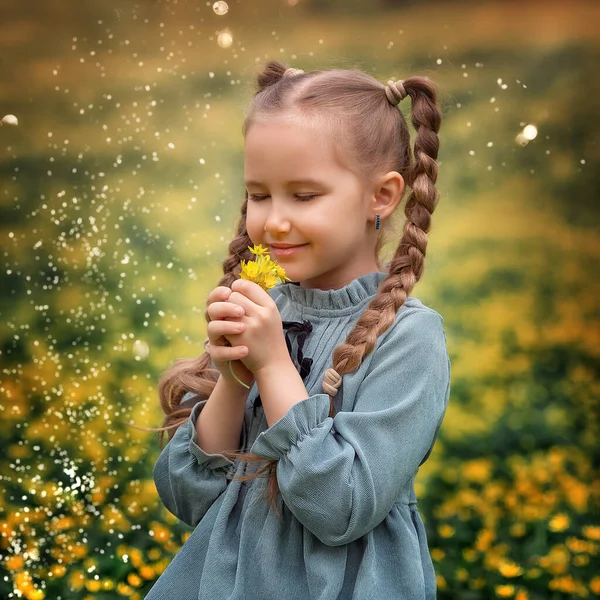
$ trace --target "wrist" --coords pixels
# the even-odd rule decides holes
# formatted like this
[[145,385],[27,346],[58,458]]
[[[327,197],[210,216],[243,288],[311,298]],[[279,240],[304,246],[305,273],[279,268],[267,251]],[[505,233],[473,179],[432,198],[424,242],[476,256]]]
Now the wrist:
[[284,360],[277,362],[272,362],[262,367],[254,372],[255,381],[259,387],[263,381],[271,380],[276,377],[278,378],[289,371],[297,375],[297,369],[288,356],[288,360]]
[[226,377],[221,374],[218,379],[217,384],[227,395],[229,397],[233,399],[239,399],[241,403],[241,401],[245,401],[247,399],[250,390],[245,388],[236,381],[227,377]]

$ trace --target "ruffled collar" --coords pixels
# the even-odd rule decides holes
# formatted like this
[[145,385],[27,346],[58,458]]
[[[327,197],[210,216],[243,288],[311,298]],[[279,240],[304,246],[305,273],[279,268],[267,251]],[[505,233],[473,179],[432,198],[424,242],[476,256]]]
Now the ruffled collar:
[[357,306],[376,295],[379,284],[387,277],[387,273],[376,271],[358,277],[344,287],[336,290],[323,290],[316,288],[303,288],[293,283],[285,283],[271,289],[287,298],[292,304],[319,311],[343,310]]

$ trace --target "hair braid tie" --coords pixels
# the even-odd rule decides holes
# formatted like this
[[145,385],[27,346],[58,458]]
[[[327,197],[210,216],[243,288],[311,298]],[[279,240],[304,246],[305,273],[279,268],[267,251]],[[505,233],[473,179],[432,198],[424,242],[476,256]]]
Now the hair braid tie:
[[393,80],[389,80],[385,88],[385,92],[388,100],[393,106],[396,106],[408,95],[403,85],[404,81],[405,80],[401,80],[395,83]]
[[342,381],[342,377],[334,368],[329,368],[325,373],[323,382],[322,386],[325,393],[332,397],[336,395]]
[[296,75],[304,74],[304,71],[301,69],[292,68],[290,67],[283,73],[282,77],[288,77]]

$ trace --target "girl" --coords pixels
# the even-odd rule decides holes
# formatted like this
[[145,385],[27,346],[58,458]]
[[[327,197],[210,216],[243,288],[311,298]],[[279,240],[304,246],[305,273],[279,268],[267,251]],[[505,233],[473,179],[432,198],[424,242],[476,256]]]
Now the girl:
[[[442,316],[409,294],[422,275],[431,219],[438,195],[436,188],[440,112],[431,80],[417,76],[385,86],[360,70],[303,71],[273,61],[262,72],[244,124],[246,193],[236,238],[231,242],[220,285],[207,296],[208,350],[200,359],[179,360],[158,384],[166,428],[177,427],[155,463],[154,478],[161,500],[174,515],[196,529],[146,596],[147,600],[286,600],[382,599],[420,600],[436,598],[436,579],[414,490],[414,477],[431,452],[447,407],[450,383],[450,367]],[[252,259],[248,246],[265,245],[291,280],[266,291],[254,282],[238,279],[241,259]],[[390,221],[404,194],[406,185],[412,189],[405,206],[406,224],[392,260],[383,268],[379,256]],[[408,95],[412,101],[411,118],[416,132],[413,161],[407,124],[397,104]]]

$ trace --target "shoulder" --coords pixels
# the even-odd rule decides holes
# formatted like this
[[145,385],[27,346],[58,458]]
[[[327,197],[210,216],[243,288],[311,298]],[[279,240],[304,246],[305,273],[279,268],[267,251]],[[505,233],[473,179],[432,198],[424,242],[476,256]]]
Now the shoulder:
[[423,303],[422,301],[415,297],[409,295],[406,302],[399,310],[397,314],[398,317],[403,318],[409,314],[415,314],[428,315],[431,320],[438,320],[443,326],[444,320],[439,312]]
[[396,348],[398,352],[405,352],[410,348],[413,352],[419,348],[431,351],[434,347],[445,352],[446,342],[446,335],[443,317],[439,312],[428,306],[415,297],[409,296],[406,302],[398,310],[393,324],[387,331],[380,335],[378,342],[378,347],[389,351],[390,347]]

